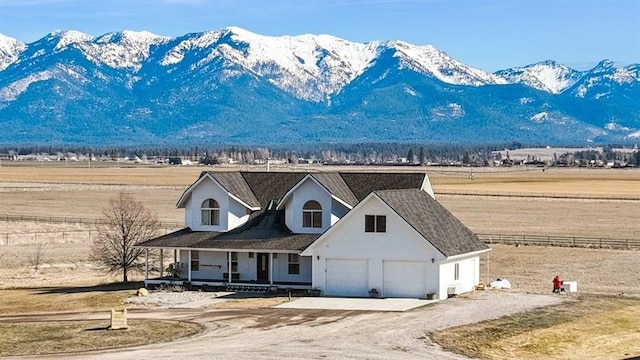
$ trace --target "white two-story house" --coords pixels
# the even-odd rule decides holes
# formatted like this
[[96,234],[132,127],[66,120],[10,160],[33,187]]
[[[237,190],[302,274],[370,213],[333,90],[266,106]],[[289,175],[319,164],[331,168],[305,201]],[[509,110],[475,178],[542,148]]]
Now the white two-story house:
[[435,199],[428,177],[425,173],[378,173],[224,172],[203,172],[196,182],[189,186],[178,201],[177,206],[185,209],[185,228],[138,245],[148,249],[173,250],[178,264],[174,275],[144,280],[147,285],[169,283],[199,286],[269,289],[317,289],[326,296],[370,296],[370,292],[383,297],[434,297],[441,298],[472,290],[479,281],[479,256],[490,249]]

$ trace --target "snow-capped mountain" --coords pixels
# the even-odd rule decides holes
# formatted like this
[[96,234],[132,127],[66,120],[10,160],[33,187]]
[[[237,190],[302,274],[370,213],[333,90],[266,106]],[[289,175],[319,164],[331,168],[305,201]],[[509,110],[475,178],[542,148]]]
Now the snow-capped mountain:
[[551,60],[547,60],[539,63],[528,65],[524,67],[517,67],[498,71],[493,74],[505,79],[509,83],[521,83],[534,88],[540,90],[554,94],[558,94],[574,85],[585,73],[577,71],[567,66],[563,65]]
[[619,89],[623,89],[635,88],[637,91],[640,86],[640,73],[638,70],[638,64],[631,65],[627,67],[616,67],[614,63],[610,60],[603,60],[592,69],[584,73],[583,75],[570,90],[573,95],[582,98],[587,98],[598,99],[611,96],[613,91]]
[[140,70],[142,63],[149,59],[150,51],[151,47],[168,42],[171,38],[156,35],[145,31],[141,32],[127,31],[109,33],[101,36],[96,39],[89,35],[76,31],[57,31],[50,34],[45,38],[50,42],[55,42],[54,52],[62,52],[72,47],[80,50],[87,59],[97,64],[104,64],[116,69],[121,69]]
[[222,59],[228,64],[232,64],[261,77],[268,78],[270,82],[279,88],[302,99],[314,101],[323,101],[335,94],[369,68],[381,53],[387,50],[392,50],[403,66],[450,84],[477,86],[489,84],[505,84],[504,80],[490,73],[468,66],[449,57],[443,52],[429,46],[416,46],[401,41],[357,43],[327,35],[309,35],[274,37],[259,35],[237,27],[230,27],[222,30],[202,33],[187,37],[171,48],[160,62],[165,66],[175,65],[184,60],[186,52],[206,50],[207,55],[194,64],[193,68],[202,67],[211,62]]
[[26,46],[25,44],[15,39],[6,36],[0,33],[0,71],[4,70],[7,67],[13,63],[18,60],[19,56],[24,50]]
[[121,31],[96,37],[76,31],[56,31],[28,45],[0,34],[0,119],[10,130],[0,135],[0,141],[8,142],[223,141],[234,143],[330,141],[501,141],[505,140],[575,142],[631,139],[640,129],[640,106],[639,65],[620,67],[604,60],[593,69],[580,72],[550,60],[535,64],[489,73],[456,60],[430,45],[414,45],[401,41],[352,42],[329,35],[265,36],[235,27],[169,38],[147,32]]

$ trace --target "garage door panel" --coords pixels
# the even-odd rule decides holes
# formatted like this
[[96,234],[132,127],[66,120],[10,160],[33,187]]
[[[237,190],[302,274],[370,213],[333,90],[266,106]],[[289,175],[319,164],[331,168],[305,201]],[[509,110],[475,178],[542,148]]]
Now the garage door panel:
[[367,296],[368,292],[369,269],[368,260],[350,259],[326,259],[326,287],[325,294],[335,296]]
[[402,297],[425,298],[427,290],[427,263],[418,261],[383,260],[383,297]]

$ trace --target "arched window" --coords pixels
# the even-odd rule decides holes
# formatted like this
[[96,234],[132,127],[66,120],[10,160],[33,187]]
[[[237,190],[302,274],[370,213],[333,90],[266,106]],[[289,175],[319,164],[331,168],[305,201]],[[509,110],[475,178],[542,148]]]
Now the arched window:
[[320,228],[322,227],[322,207],[317,201],[311,200],[304,204],[303,209],[303,227]]
[[220,209],[219,205],[217,201],[213,199],[207,199],[202,203],[201,208],[201,225],[219,225],[220,219]]

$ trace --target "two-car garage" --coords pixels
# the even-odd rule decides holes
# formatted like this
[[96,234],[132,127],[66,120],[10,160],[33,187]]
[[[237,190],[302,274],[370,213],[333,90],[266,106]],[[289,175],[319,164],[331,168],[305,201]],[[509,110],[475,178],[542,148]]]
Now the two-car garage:
[[423,298],[427,295],[427,262],[421,261],[386,260],[371,261],[367,259],[342,259],[328,258],[326,262],[326,277],[325,296],[352,296],[359,297],[368,296],[369,289],[376,288],[382,297],[400,297]]

